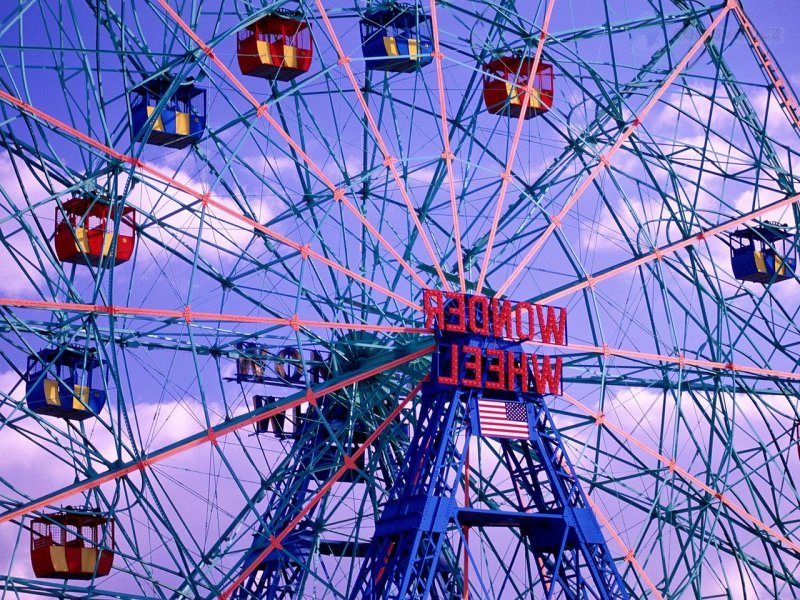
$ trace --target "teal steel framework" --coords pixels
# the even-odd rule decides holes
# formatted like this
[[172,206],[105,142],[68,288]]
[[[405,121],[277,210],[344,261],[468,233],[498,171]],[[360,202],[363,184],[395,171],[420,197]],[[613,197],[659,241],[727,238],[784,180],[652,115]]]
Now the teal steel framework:
[[[594,538],[614,592],[596,597],[800,598],[800,526],[797,273],[800,110],[786,75],[748,18],[744,1],[562,0],[463,2],[145,0],[26,0],[0,10],[0,563],[2,595],[133,598],[374,597],[578,598],[588,586],[552,585],[562,576],[521,516],[500,528],[480,511],[519,512],[521,463],[547,463],[533,447],[478,435],[468,416],[474,401],[447,404],[429,377],[438,335],[422,314],[423,291],[438,290],[564,306],[569,314],[569,341],[525,341],[519,348],[563,357],[563,393],[524,398],[550,421],[601,537]],[[409,473],[405,459],[422,439],[441,443],[426,424],[444,407],[451,407],[449,496],[464,518],[438,534],[436,553],[405,589],[375,586],[382,534],[381,514]],[[78,534],[70,543],[115,555],[109,576],[98,576],[96,564],[63,567],[64,577],[36,578],[31,563],[31,522],[65,509],[114,524],[113,548]],[[282,77],[243,77],[237,65],[237,34],[277,16],[303,23],[312,45],[310,66]],[[487,112],[485,65],[500,58],[554,69],[553,105],[530,119],[523,109]],[[384,41],[392,69],[382,70],[362,54],[362,21],[401,14],[403,40]],[[37,411],[30,391],[56,389],[84,417],[83,386],[103,393],[107,402],[89,418],[63,419]],[[729,243],[736,230],[758,240],[764,270],[744,281],[733,276]],[[507,86],[510,105],[542,101],[543,92],[518,74]],[[75,373],[97,364],[91,381],[57,371],[64,354],[83,357]],[[62,262],[56,249],[57,223],[67,223],[74,258]],[[259,50],[259,60],[291,60],[288,38]],[[103,230],[70,208],[79,196],[105,217]],[[119,254],[122,232],[132,225],[136,244],[130,259]],[[782,223],[781,247],[762,233],[768,220]],[[574,573],[591,582],[592,561],[576,559]],[[146,107],[134,99],[149,89]]]

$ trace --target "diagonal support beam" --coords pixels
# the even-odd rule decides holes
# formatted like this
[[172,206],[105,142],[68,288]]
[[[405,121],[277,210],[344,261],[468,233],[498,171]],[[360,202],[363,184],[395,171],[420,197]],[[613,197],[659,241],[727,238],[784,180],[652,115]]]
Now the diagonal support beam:
[[281,543],[297,526],[302,520],[329,492],[335,483],[339,481],[351,468],[355,468],[357,461],[376,440],[385,429],[399,416],[401,412],[419,392],[428,377],[426,377],[419,383],[412,390],[356,450],[353,454],[344,458],[344,464],[318,490],[297,515],[276,535],[270,538],[270,543],[240,574],[225,590],[220,596],[220,600],[225,600],[231,596],[273,551],[279,549]]
[[[339,63],[344,69],[362,108],[373,135],[384,160],[384,164],[390,171],[425,248],[445,290],[450,291],[451,287],[441,267],[440,262],[426,233],[408,193],[407,189],[401,178],[396,166],[397,159],[391,155],[372,113],[364,97],[351,66],[351,58],[346,55],[321,0],[314,0],[339,58]],[[165,0],[158,0],[164,4]]]
[[442,64],[444,57],[440,45],[438,18],[435,0],[430,0],[430,6],[431,23],[434,51],[432,55],[436,63],[436,67],[443,146],[443,157],[445,161],[450,198],[453,228],[459,276],[460,289],[462,293],[466,292],[463,251],[462,246],[458,206],[456,196],[452,162],[455,158],[451,148],[449,136],[449,126],[447,118],[445,90]]
[[378,284],[311,249],[309,244],[303,245],[257,222],[213,199],[210,193],[202,193],[180,182],[157,169],[138,159],[119,152],[81,132],[39,109],[0,89],[0,98],[18,109],[47,123],[56,129],[62,131],[122,163],[126,163],[180,191],[202,202],[205,207],[210,206],[259,231],[271,238],[298,251],[304,259],[312,258],[329,267],[363,284],[373,288],[403,304],[414,308],[413,303]]
[[428,333],[431,331],[424,328],[341,322],[300,319],[297,313],[290,318],[271,317],[197,311],[192,310],[191,305],[186,305],[183,310],[143,308],[115,305],[102,305],[49,301],[45,301],[0,297],[0,306],[95,314],[106,314],[113,317],[148,317],[183,321],[188,325],[195,321],[202,321],[285,326],[290,327],[296,331],[300,329],[335,329],[392,333]]
[[544,232],[531,247],[506,280],[497,290],[496,295],[500,296],[504,294],[538,253],[556,229],[560,227],[564,219],[574,205],[583,195],[597,178],[610,164],[611,159],[640,126],[643,121],[656,105],[667,90],[695,56],[733,8],[730,2],[717,16],[659,87],[642,110],[627,126],[622,134],[612,146],[603,154],[574,193],[567,201],[557,215],[553,216]]
[[169,4],[166,0],[157,0],[165,11],[181,29],[185,32],[222,72],[235,88],[239,90],[256,111],[256,117],[265,119],[278,134],[302,159],[323,184],[332,192],[334,201],[340,201],[361,223],[418,284],[425,289],[428,285],[420,276],[402,257],[392,245],[381,235],[377,229],[350,200],[345,197],[343,189],[337,187],[318,165],[310,157],[303,149],[268,111],[268,105],[260,103],[246,87],[219,58],[211,47],[202,40]]
[[538,70],[544,45],[548,32],[553,9],[555,4],[555,0],[549,0],[544,17],[539,40],[535,53],[533,65],[528,80],[528,84],[524,89],[520,113],[517,119],[516,128],[507,157],[505,170],[501,175],[502,182],[496,204],[495,211],[484,254],[483,261],[476,290],[480,292],[483,288],[485,279],[488,274],[489,264],[496,234],[498,227],[505,197],[512,178],[511,174],[528,107],[531,93],[539,94],[532,86],[532,81]]
[[761,41],[755,28],[747,16],[739,0],[731,0],[732,9],[766,74],[779,98],[779,103],[796,129],[800,130],[800,109],[789,84],[780,69],[777,63],[770,54],[765,44]]
[[609,421],[603,413],[595,411],[565,392],[562,397],[570,404],[595,419],[595,425],[609,430],[627,441],[668,468],[670,472],[676,474],[729,509],[740,517],[782,544],[785,548],[800,556],[800,545],[779,532],[776,528],[768,525],[735,502],[727,495],[711,487],[692,474],[686,469],[677,464],[675,459],[668,457],[647,445],[628,433],[621,427]]
[[563,289],[549,294],[540,300],[541,303],[549,303],[586,288],[592,288],[603,281],[625,272],[656,260],[661,260],[665,257],[678,251],[689,247],[751,221],[759,218],[773,211],[787,207],[800,201],[800,195],[796,195],[769,204],[713,227],[704,230],[697,234],[674,243],[663,246],[620,265],[601,271]]
[[624,542],[610,521],[600,509],[594,500],[587,494],[586,498],[595,515],[603,526],[607,529],[623,553],[625,561],[631,564],[631,565],[652,592],[654,597],[658,600],[663,600],[663,597],[636,557],[634,550],[628,547]]
[[257,422],[287,411],[304,403],[316,403],[317,399],[384,372],[394,369],[433,352],[435,345],[425,345],[385,362],[377,361],[356,374],[331,381],[314,389],[310,388],[288,397],[276,406],[265,407],[242,414],[223,423],[192,435],[151,453],[145,454],[86,480],[72,484],[0,514],[0,523],[23,517],[29,513],[83,492],[93,489],[103,484],[146,469],[167,459],[207,443],[216,444],[220,438],[240,430]]

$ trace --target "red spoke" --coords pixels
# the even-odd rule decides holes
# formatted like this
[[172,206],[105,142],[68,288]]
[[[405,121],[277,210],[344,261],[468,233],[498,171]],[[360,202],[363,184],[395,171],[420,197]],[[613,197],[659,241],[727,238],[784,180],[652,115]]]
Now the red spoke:
[[670,472],[678,475],[715,499],[753,525],[781,543],[789,549],[800,554],[800,545],[789,539],[774,528],[768,525],[735,502],[728,496],[710,487],[683,467],[679,466],[674,458],[669,458],[626,432],[619,426],[610,422],[604,414],[595,411],[564,392],[563,396],[566,401],[595,419],[595,426],[603,427],[621,437],[661,463],[668,468]]
[[23,517],[29,513],[66,499],[76,494],[84,492],[137,471],[142,471],[169,458],[206,443],[217,444],[219,438],[261,421],[290,410],[307,402],[314,403],[318,398],[402,365],[433,352],[435,346],[429,346],[340,381],[314,390],[309,388],[289,398],[295,398],[275,408],[261,411],[237,418],[230,422],[212,427],[152,453],[144,454],[139,458],[112,469],[90,480],[76,483],[22,505],[16,509],[0,514],[0,523]]
[[212,199],[210,192],[202,193],[178,181],[140,160],[118,152],[31,105],[0,89],[0,98],[28,113],[41,119],[59,130],[65,131],[74,137],[115,159],[131,165],[179,190],[201,201],[206,206],[212,206],[231,216],[240,222],[245,223],[272,238],[300,252],[304,258],[311,257],[359,282],[363,283],[412,308],[419,309],[416,305],[393,292],[312,250],[309,245],[302,245],[255,221]]
[[776,92],[780,99],[779,103],[796,128],[800,128],[800,114],[797,101],[793,96],[791,89],[785,80],[775,61],[769,53],[766,47],[760,40],[754,28],[738,0],[729,0],[729,3],[742,26],[744,32],[763,67],[772,85],[772,89]]
[[497,296],[503,295],[543,246],[555,229],[560,227],[564,218],[581,196],[587,191],[594,181],[610,164],[611,159],[638,128],[646,117],[660,100],[662,96],[684,69],[692,58],[697,54],[711,35],[728,14],[732,8],[729,3],[721,11],[711,24],[664,81],[642,110],[626,128],[624,132],[607,152],[601,155],[598,163],[593,167],[588,176],[568,200],[557,215],[551,218],[547,227],[496,293]]
[[[455,242],[458,265],[460,289],[462,293],[466,293],[463,253],[460,229],[460,223],[456,196],[452,162],[455,157],[452,152],[449,137],[449,126],[447,120],[445,92],[442,64],[444,57],[440,49],[439,34],[436,4],[435,0],[430,0],[431,25],[434,51],[432,55],[436,63],[436,68],[440,109],[440,115],[443,143],[443,152],[442,156],[445,160],[450,196],[451,211],[454,230],[453,233]],[[476,289],[480,291],[480,286]]]
[[351,58],[345,54],[337,35],[322,4],[321,0],[314,0],[339,58],[339,64],[344,68],[374,136],[377,144],[384,158],[384,165],[389,169],[422,241],[445,290],[451,291],[450,286],[436,256],[434,249],[424,230],[416,210],[409,196],[405,185],[402,181],[396,167],[396,158],[392,156],[384,141],[376,122],[366,101],[350,64]]
[[576,351],[602,355],[606,358],[613,357],[627,358],[644,361],[650,364],[660,362],[675,364],[682,368],[688,366],[717,371],[725,371],[733,373],[747,373],[767,377],[800,381],[800,373],[758,367],[729,362],[722,362],[699,359],[688,358],[681,354],[673,356],[622,349],[612,348],[607,345],[601,346],[572,343],[562,345],[540,342],[535,343],[540,346],[571,351]]
[[332,488],[350,469],[354,469],[357,461],[387,427],[399,416],[402,411],[420,390],[427,379],[427,376],[408,394],[353,454],[344,458],[344,465],[337,470],[324,485],[323,484],[296,516],[276,535],[270,538],[270,543],[242,572],[220,596],[223,600],[229,598],[264,560],[275,550],[280,548],[281,543],[297,526],[302,520],[328,493]]
[[244,85],[219,58],[211,47],[206,44],[165,0],[157,0],[170,16],[190,37],[217,66],[227,78],[244,96],[253,106],[256,110],[256,117],[265,119],[278,134],[302,159],[321,181],[333,194],[333,200],[342,202],[347,208],[421,287],[428,288],[427,284],[416,271],[402,257],[395,249],[378,231],[375,227],[344,194],[345,190],[336,187],[332,181],[324,172],[269,112],[267,103],[261,104]]
[[[9,298],[0,298],[0,306],[13,306],[25,308],[106,314],[113,316],[138,316],[177,319],[190,323],[194,321],[214,321],[277,325],[298,328],[346,329],[395,333],[432,334],[433,330],[429,328],[378,325],[321,321],[299,319],[296,315],[291,318],[265,317],[194,311],[188,305],[182,310],[176,310],[97,305]],[[800,381],[800,373],[759,367],[730,362],[723,362],[684,357],[682,354],[670,355],[642,352],[634,350],[576,343],[558,344],[536,341],[536,345],[560,350],[602,355],[606,357],[617,357],[643,361],[649,364],[661,362],[675,364],[681,367],[693,367],[711,370],[745,373],[773,378],[779,378]]]
[[194,311],[189,304],[180,310],[144,308],[115,305],[102,305],[21,299],[17,298],[0,298],[0,306],[65,311],[96,314],[107,314],[111,316],[151,317],[184,320],[188,325],[195,321],[228,322],[288,326],[296,331],[302,328],[311,329],[336,329],[393,333],[417,333],[424,334],[431,333],[431,329],[400,326],[396,326],[301,319],[298,315],[288,318],[273,317]]
[[527,111],[530,96],[533,91],[532,82],[537,72],[539,66],[544,44],[548,33],[551,16],[556,0],[549,0],[546,10],[535,55],[528,82],[524,89],[522,100],[522,108],[518,117],[515,131],[506,161],[506,168],[501,175],[501,186],[495,209],[493,221],[489,234],[476,290],[479,294],[483,288],[488,271],[490,259],[505,197],[512,178],[512,170]]
[[800,201],[800,194],[767,205],[721,224],[702,231],[697,234],[683,240],[656,249],[629,262],[594,275],[588,276],[585,280],[569,286],[562,290],[548,295],[539,302],[543,303],[549,303],[580,290],[595,287],[597,283],[656,260],[660,260],[666,256],[688,247],[750,221],[758,218],[770,212],[790,205]]
[[380,292],[400,303],[416,310],[421,310],[420,306],[416,305],[404,297],[388,289],[328,258],[318,252],[311,249],[310,244],[302,245],[241,214],[221,203],[209,198],[204,198],[204,203],[211,206],[264,233],[276,240],[298,251],[304,259],[313,258],[317,261],[343,273],[351,278]]
[[622,551],[624,556],[624,560],[632,565],[634,569],[644,581],[658,600],[663,600],[663,597],[654,584],[637,559],[634,550],[630,548],[624,543],[619,534],[591,497],[587,496],[587,500],[591,508],[602,524],[609,532]]

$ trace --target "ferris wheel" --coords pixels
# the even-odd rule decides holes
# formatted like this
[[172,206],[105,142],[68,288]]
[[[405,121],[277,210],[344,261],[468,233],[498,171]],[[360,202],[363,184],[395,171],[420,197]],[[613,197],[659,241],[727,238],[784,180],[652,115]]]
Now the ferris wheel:
[[469,2],[172,0],[32,0],[0,9],[0,585],[1,597],[228,598],[800,598],[800,342],[797,263],[800,112],[788,81],[739,0]]

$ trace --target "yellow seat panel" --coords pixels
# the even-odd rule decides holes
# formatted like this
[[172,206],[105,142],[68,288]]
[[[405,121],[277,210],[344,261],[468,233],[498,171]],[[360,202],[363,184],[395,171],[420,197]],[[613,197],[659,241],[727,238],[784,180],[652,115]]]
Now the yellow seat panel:
[[270,50],[269,45],[266,41],[262,40],[257,40],[257,49],[259,58],[262,64],[268,65],[272,65],[272,59]]
[[415,39],[408,39],[409,54],[411,59],[416,61],[419,57],[418,50],[418,41]]
[[[506,85],[506,91],[512,105],[521,105],[523,96],[525,92],[523,88],[519,88],[507,80]],[[528,106],[533,109],[539,109],[543,107],[543,104],[541,100],[541,89],[537,88],[533,88],[534,92],[529,94],[528,101]]]
[[534,109],[539,109],[543,107],[541,99],[542,91],[540,88],[533,88],[533,92],[529,96],[529,106]]
[[83,253],[88,254],[89,250],[88,236],[87,231],[85,227],[79,227],[75,229],[76,245],[76,250]]
[[88,410],[89,396],[90,391],[89,387],[85,386],[74,385],[73,406],[73,410]]
[[284,53],[284,66],[290,68],[297,68],[296,47],[284,45],[283,49]]
[[759,251],[754,252],[754,257],[757,270],[761,273],[767,273],[767,269],[763,253]]
[[59,384],[56,380],[46,379],[44,382],[44,391],[46,402],[47,404],[60,406],[60,401]]
[[113,238],[113,234],[108,232],[104,234],[103,252],[103,256],[108,256]]
[[[160,115],[156,120],[156,121],[153,127],[153,131],[159,131],[163,132],[164,128],[163,121]],[[148,118],[151,117],[156,107],[151,106],[147,106],[147,112]]]
[[521,105],[521,100],[514,85],[510,82],[506,81],[505,83],[507,95],[509,99],[511,104],[516,105]]
[[66,550],[64,546],[50,546],[50,556],[53,567],[56,572],[68,572],[68,567],[66,557]]
[[81,548],[81,571],[85,573],[90,573],[95,571],[98,559],[98,550],[95,548]]
[[189,135],[190,131],[190,117],[189,113],[182,112],[178,111],[176,114],[176,133],[179,135]]
[[391,36],[384,36],[383,39],[385,49],[388,56],[398,56],[399,54],[395,37]]

